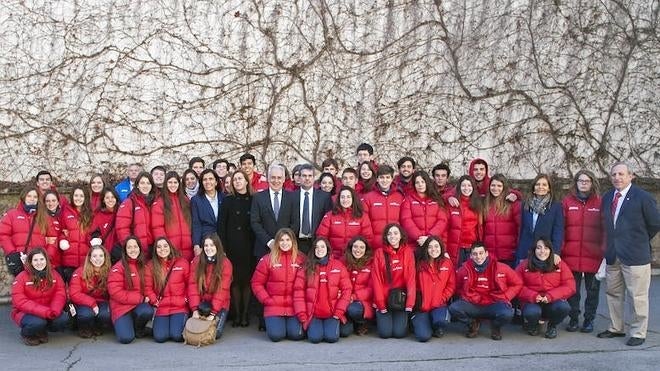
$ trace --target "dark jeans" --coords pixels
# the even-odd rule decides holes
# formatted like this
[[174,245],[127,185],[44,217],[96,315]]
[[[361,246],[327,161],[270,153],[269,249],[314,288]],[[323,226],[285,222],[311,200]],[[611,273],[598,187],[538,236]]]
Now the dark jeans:
[[271,341],[276,342],[283,340],[285,338],[292,340],[301,340],[304,336],[302,325],[298,319],[294,316],[271,316],[269,317],[264,317],[266,332]]
[[359,325],[366,323],[366,319],[364,317],[364,307],[360,301],[353,301],[348,305],[346,312],[347,322],[340,325],[340,333],[341,337],[346,337],[353,333],[354,329],[354,324]]
[[538,323],[538,321],[542,318],[548,319],[551,325],[556,325],[562,322],[568,314],[570,310],[570,307],[566,300],[557,300],[557,301],[545,304],[529,303],[524,304],[522,311],[522,316],[528,323],[533,325]]
[[111,316],[108,302],[105,301],[96,303],[99,308],[99,315],[95,315],[91,307],[80,305],[75,305],[77,322],[79,329],[87,329],[109,327],[112,325],[111,320]]
[[170,339],[176,342],[183,342],[183,331],[187,317],[187,313],[175,313],[175,314],[159,316],[155,316],[153,323],[153,337],[156,342],[162,343]]
[[580,296],[582,278],[584,274],[584,283],[586,294],[586,298],[584,304],[584,321],[593,321],[595,318],[599,300],[600,281],[595,278],[595,273],[591,273],[573,272],[576,285],[576,293],[567,300],[571,308],[569,314],[571,319],[578,320],[580,312],[580,306],[581,294]]
[[217,316],[218,322],[217,320],[216,333],[216,339],[218,339],[222,336],[228,315],[227,311],[223,308]]
[[24,315],[20,322],[21,331],[21,335],[25,337],[34,337],[41,333],[48,331],[54,332],[57,331],[63,331],[67,326],[69,322],[69,314],[66,312],[62,312],[59,316],[52,320],[50,320],[29,314]]
[[434,331],[440,328],[445,329],[449,322],[449,314],[447,306],[444,306],[433,309],[428,312],[416,312],[411,319],[415,336],[419,342],[427,342],[432,336]]
[[408,312],[402,311],[389,311],[384,314],[377,310],[376,315],[376,319],[377,329],[379,337],[386,339],[391,337],[398,338],[403,338],[407,336],[408,332]]
[[120,343],[125,344],[131,343],[135,338],[135,330],[138,329],[143,331],[147,323],[151,319],[154,310],[152,306],[147,303],[142,303],[138,305],[131,311],[118,318],[114,323],[115,333],[117,338]]
[[330,343],[334,343],[338,341],[339,337],[339,329],[340,321],[334,318],[320,319],[313,317],[308,327],[307,332],[308,340],[312,343],[319,343],[323,341]]
[[75,271],[76,267],[67,267],[61,266],[57,268],[56,269],[56,270],[60,275],[64,281],[64,282],[68,284],[69,283],[74,271]]
[[513,316],[513,310],[511,305],[507,302],[500,301],[489,305],[482,306],[473,304],[461,299],[460,299],[453,302],[449,307],[449,311],[452,317],[456,318],[459,321],[468,324],[475,319],[489,319],[493,327],[498,328],[510,322]]

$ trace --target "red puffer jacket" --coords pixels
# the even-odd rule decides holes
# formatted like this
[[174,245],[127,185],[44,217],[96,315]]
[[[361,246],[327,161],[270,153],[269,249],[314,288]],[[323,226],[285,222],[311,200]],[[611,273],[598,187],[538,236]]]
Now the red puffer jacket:
[[[456,291],[461,298],[473,304],[483,306],[492,304],[498,301],[502,301],[510,303],[512,299],[516,297],[522,288],[522,281],[515,271],[505,264],[497,262],[497,260],[489,256],[490,262],[484,273],[478,273],[475,269],[472,259],[468,260],[461,266],[457,272],[456,281]],[[489,285],[488,294],[481,293],[478,287],[482,285]]]
[[190,262],[183,258],[164,260],[154,256],[154,259],[160,259],[163,280],[166,277],[170,268],[172,269],[170,276],[164,288],[162,297],[158,300],[161,289],[155,288],[154,275],[153,271],[154,269],[153,260],[148,263],[147,266],[145,279],[146,283],[146,292],[152,304],[156,307],[156,316],[167,316],[178,313],[188,313],[188,305],[187,288],[189,277]]
[[60,221],[61,211],[59,211],[54,215],[47,215],[46,218],[48,224],[48,228],[45,234],[45,238],[46,242],[45,249],[49,257],[52,267],[55,268],[61,266],[61,251],[59,247],[59,241],[65,238],[62,231],[62,224]]
[[270,260],[270,254],[265,255],[259,262],[254,273],[251,281],[251,285],[253,292],[256,297],[264,306],[264,317],[277,316],[291,316],[295,315],[293,304],[293,286],[297,272],[304,269],[304,255],[298,254],[295,261],[293,261],[291,251],[280,253],[280,262],[271,267]]
[[479,220],[479,215],[469,207],[469,199],[462,195],[459,199],[460,204],[459,207],[449,207],[449,222],[447,238],[447,251],[452,259],[452,263],[456,266],[458,263],[458,256],[459,248],[468,248],[476,241],[481,240],[482,232],[482,224]]
[[136,236],[140,241],[142,246],[143,252],[148,259],[151,256],[150,247],[153,244],[154,240],[151,230],[151,216],[150,207],[147,203],[144,196],[138,195],[131,193],[129,197],[120,205],[116,217],[116,235],[121,244],[132,234]]
[[194,256],[191,233],[191,226],[186,222],[177,195],[168,191],[166,195],[170,198],[171,206],[171,219],[169,223],[165,222],[163,195],[157,198],[154,202],[151,209],[151,222],[152,234],[155,238],[166,236],[186,260],[190,262]]
[[321,221],[316,233],[317,237],[324,237],[328,239],[330,243],[332,251],[332,256],[338,260],[342,257],[349,241],[356,236],[361,235],[369,242],[373,239],[371,223],[369,218],[364,211],[360,218],[354,218],[351,209],[344,209],[341,213],[335,214],[331,211],[327,212]]
[[518,296],[521,302],[528,303],[536,303],[536,296],[540,294],[547,297],[550,302],[569,299],[576,291],[575,281],[573,275],[568,266],[564,261],[560,261],[559,266],[556,271],[552,272],[532,271],[528,270],[528,260],[526,259],[521,261],[516,270],[517,273],[523,282],[523,286]]
[[99,209],[94,212],[92,222],[90,228],[90,233],[97,231],[101,234],[98,238],[102,239],[103,246],[110,252],[118,241],[116,235],[115,216],[117,215],[111,210]]
[[428,312],[436,308],[447,305],[448,301],[452,296],[454,292],[456,283],[455,280],[455,272],[450,259],[443,258],[434,262],[433,264],[423,263],[418,271],[417,276],[418,290],[421,295],[421,301],[420,312]]
[[[412,248],[404,244],[396,250],[388,245],[381,249],[375,251],[372,270],[372,277],[374,297],[374,305],[378,311],[382,311],[387,309],[387,298],[391,288],[401,288],[406,289],[406,309],[411,311],[414,306],[416,298],[416,276],[414,252]],[[385,258],[385,254],[387,254],[390,262],[392,280],[389,282],[387,278],[387,272]]]
[[[233,268],[231,263],[227,257],[223,259],[222,271],[220,285],[214,292],[204,292],[204,294],[200,294],[200,289],[197,282],[196,276],[196,272],[199,262],[199,255],[192,260],[187,290],[190,309],[193,311],[197,310],[201,301],[208,301],[211,305],[212,309],[212,313],[217,314],[223,309],[228,311],[230,303],[230,288],[232,281]],[[214,265],[208,263],[205,273],[205,286],[210,287]]]
[[268,189],[269,187],[268,181],[266,177],[256,171],[254,171],[251,178],[250,182],[252,186],[253,192],[259,192]]
[[70,247],[66,250],[62,250],[62,266],[76,268],[83,265],[87,254],[90,248],[89,242],[90,240],[89,235],[90,229],[81,229],[79,222],[80,218],[79,211],[71,206],[66,206],[62,213],[62,222],[65,235]]
[[398,223],[400,218],[400,211],[404,200],[404,196],[400,192],[396,191],[393,185],[388,194],[383,194],[376,184],[375,189],[365,195],[363,201],[364,211],[368,216],[371,222],[373,237],[371,243],[374,249],[379,249],[383,247],[382,234],[385,227],[390,223]]
[[447,241],[448,213],[446,209],[438,204],[438,202],[426,197],[422,197],[415,192],[407,195],[402,207],[400,217],[402,226],[408,235],[410,244],[416,247],[419,236],[427,236],[434,235],[440,237],[443,241]]
[[51,270],[53,285],[49,288],[45,287],[42,282],[36,285],[32,281],[33,277],[28,271],[24,271],[18,274],[12,284],[12,305],[11,318],[19,327],[23,317],[27,314],[50,320],[54,319],[61,315],[66,302],[65,284],[62,278],[55,270]]
[[90,192],[90,202],[91,210],[96,211],[100,206],[102,200],[101,199],[101,193],[99,192]]
[[327,290],[328,297],[324,301],[329,304],[333,317],[337,317],[342,323],[346,323],[345,311],[350,303],[352,287],[349,274],[342,262],[337,259],[330,258],[326,266],[316,265],[316,271],[311,277],[307,277],[305,269],[298,270],[294,286],[294,310],[304,329],[306,329],[315,313],[315,308],[321,299],[318,295],[322,293],[320,287],[324,282],[327,283]]
[[364,309],[364,319],[370,319],[374,318],[375,312],[373,306],[373,299],[372,270],[372,259],[360,269],[353,269],[346,267],[349,271],[352,288],[352,294],[351,301],[360,301]]
[[[121,261],[117,262],[112,268],[108,278],[108,291],[110,299],[109,302],[113,324],[119,318],[133,310],[138,305],[144,302],[146,295],[146,289],[142,291],[140,285],[140,280],[138,272],[137,260],[129,259],[128,267],[130,271],[133,287],[129,289],[124,277],[124,267]],[[145,277],[145,287],[147,278]],[[146,266],[145,268],[145,275],[146,277]]]
[[[0,245],[6,255],[16,251],[22,252],[24,250],[31,224],[35,214],[29,214],[24,211],[22,203],[19,203],[18,207],[10,210],[4,215],[0,221]],[[35,247],[46,246],[45,233],[40,230],[39,226],[35,224],[27,251],[28,252]]]
[[517,201],[509,205],[510,206],[506,214],[498,214],[493,206],[485,214],[483,230],[484,234],[483,241],[491,256],[494,256],[498,261],[507,262],[515,261],[515,253],[517,248],[521,219],[521,202]]
[[107,286],[105,290],[99,288],[99,284],[101,281],[101,277],[99,274],[95,274],[89,285],[83,278],[83,267],[80,267],[75,270],[69,283],[69,296],[72,303],[85,306],[92,308],[98,305],[99,302],[104,302],[108,300]]
[[581,272],[594,273],[598,271],[603,255],[605,249],[604,232],[601,215],[601,198],[597,195],[593,195],[584,203],[574,195],[569,195],[562,201],[565,229],[563,246],[561,250],[562,260],[567,263],[571,270],[577,272]]

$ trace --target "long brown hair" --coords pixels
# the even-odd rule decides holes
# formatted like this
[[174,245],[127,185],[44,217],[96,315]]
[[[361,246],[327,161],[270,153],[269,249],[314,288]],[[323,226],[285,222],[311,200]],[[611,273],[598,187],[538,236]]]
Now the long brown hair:
[[[46,288],[51,288],[53,285],[53,281],[52,268],[51,264],[50,259],[44,248],[38,247],[31,250],[27,255],[25,266],[25,270],[29,273],[32,279],[31,281],[35,287]],[[44,269],[47,275],[43,278],[39,278],[37,274],[37,270],[32,266],[32,258],[39,254],[44,255],[46,262],[46,266]]]
[[[426,270],[437,261],[441,261],[445,259],[449,259],[445,256],[446,250],[446,246],[442,239],[437,236],[429,235],[423,245],[420,248],[419,259],[417,263],[417,267],[418,271]],[[439,258],[433,258],[428,254],[428,249],[432,241],[437,241],[441,248],[441,252]]]
[[[78,224],[81,231],[86,231],[91,224],[92,220],[92,213],[90,196],[88,191],[84,187],[80,186],[77,186],[72,189],[70,196],[70,206],[78,211]],[[83,204],[78,209],[75,205],[73,200],[73,196],[76,190],[80,190],[83,194],[84,198]]]
[[139,248],[139,254],[136,260],[138,272],[137,273],[139,278],[140,284],[140,293],[144,295],[145,287],[145,268],[146,264],[140,240],[135,236],[128,236],[123,244],[121,263],[124,269],[124,279],[126,287],[130,290],[134,289],[133,288],[133,283],[129,263],[129,258],[126,252],[126,246],[129,241],[134,240]]
[[[89,290],[96,290],[104,292],[107,292],[107,282],[109,271],[111,267],[110,257],[106,249],[101,245],[97,245],[91,247],[86,255],[86,258],[83,267],[82,278]],[[104,263],[96,272],[96,268],[91,262],[91,255],[96,250],[101,250],[104,255]],[[94,280],[95,276],[98,277],[98,281]]]
[[177,172],[171,171],[166,174],[161,197],[163,204],[164,219],[166,224],[170,224],[173,218],[172,207],[172,202],[169,196],[169,192],[167,185],[168,180],[173,178],[176,179],[179,184],[176,193],[176,199],[183,215],[184,220],[189,228],[192,225],[191,220],[191,210],[189,201],[184,191],[185,186],[182,181]]
[[202,240],[203,245],[207,239],[211,240],[217,249],[216,256],[216,262],[212,271],[210,285],[207,288],[206,279],[206,272],[208,264],[205,252],[202,252],[198,257],[198,264],[195,271],[195,279],[200,295],[207,293],[214,293],[222,286],[222,274],[224,259],[226,258],[224,248],[219,237],[215,232],[204,236]]
[[[329,240],[323,237],[317,237],[313,242],[309,252],[308,251],[307,258],[305,264],[305,269],[307,280],[315,274],[317,266],[320,260],[326,257],[330,258],[331,252],[331,246]],[[326,255],[322,258],[318,258],[315,253],[316,246],[319,242],[323,242],[326,247]]]
[[363,213],[363,209],[362,204],[359,199],[354,189],[350,187],[346,186],[342,186],[337,194],[337,197],[334,204],[332,211],[332,215],[337,215],[343,213],[343,208],[340,201],[341,196],[341,192],[345,191],[349,191],[351,195],[352,199],[351,213],[354,218],[361,218]]
[[154,288],[158,291],[162,290],[165,284],[166,273],[163,272],[164,270],[160,257],[157,254],[157,244],[161,241],[165,241],[168,245],[170,249],[169,255],[167,256],[166,260],[171,261],[172,265],[174,262],[180,255],[179,251],[175,247],[168,238],[162,236],[157,238],[156,239],[151,247],[152,251],[151,253],[152,259],[151,261],[153,269],[152,275],[153,273]]
[[270,266],[272,267],[277,264],[279,264],[281,251],[279,246],[279,242],[282,237],[286,235],[291,239],[292,243],[291,254],[292,252],[292,262],[296,261],[298,254],[298,250],[297,239],[294,232],[289,228],[280,228],[277,232],[274,238],[274,242],[270,254]]
[[470,203],[470,209],[478,214],[480,222],[481,223],[483,212],[483,206],[481,197],[477,186],[474,180],[471,176],[467,175],[462,175],[459,179],[456,186],[456,195],[463,196],[460,189],[462,183],[467,180],[471,183],[473,190],[469,197]]
[[509,183],[506,177],[502,174],[494,174],[490,179],[489,188],[493,181],[497,181],[503,184],[502,193],[496,197],[491,194],[490,189],[487,194],[485,200],[484,213],[488,213],[493,206],[497,215],[507,215],[512,204],[505,199],[510,192],[510,188]]
[[[376,183],[376,181],[377,177],[376,172],[372,163],[368,161],[366,161],[358,165],[358,181],[362,182],[363,184],[363,190],[365,193],[371,191]],[[361,177],[361,170],[364,165],[365,167],[365,164],[371,170],[372,174],[371,178],[366,180]]]
[[[373,251],[367,240],[363,236],[359,235],[352,238],[348,243],[345,252],[346,267],[349,270],[357,269],[358,270],[363,268],[371,259],[373,255]],[[355,242],[360,241],[365,244],[365,252],[364,256],[359,259],[355,258],[352,253],[352,248]]]
[[21,209],[25,205],[25,201],[27,194],[31,191],[35,191],[37,195],[37,205],[34,216],[35,220],[36,226],[38,226],[41,234],[45,234],[48,229],[48,222],[46,209],[44,201],[43,203],[43,197],[39,193],[38,189],[34,186],[30,186],[23,188],[19,196],[20,202],[18,208]]
[[252,195],[254,193],[251,182],[249,178],[245,172],[242,170],[238,169],[231,174],[231,187],[230,194],[235,195],[239,195],[235,190],[233,185],[234,179],[237,174],[242,174],[247,184],[247,189],[246,187],[247,193],[248,195]]
[[417,177],[421,177],[424,182],[425,182],[426,186],[426,190],[424,193],[425,196],[430,199],[437,202],[441,207],[444,207],[444,203],[441,196],[439,194],[435,185],[431,179],[426,171],[421,170],[417,170],[412,174],[411,179],[412,184],[413,188]]
[[546,273],[553,272],[557,270],[558,266],[554,260],[554,249],[550,240],[543,238],[539,238],[534,242],[533,246],[529,249],[528,254],[527,268],[533,272],[540,270],[533,264],[533,259],[535,256],[535,252],[536,246],[538,242],[542,242],[546,247],[550,249],[550,253],[547,259],[548,263],[546,269],[540,271]]

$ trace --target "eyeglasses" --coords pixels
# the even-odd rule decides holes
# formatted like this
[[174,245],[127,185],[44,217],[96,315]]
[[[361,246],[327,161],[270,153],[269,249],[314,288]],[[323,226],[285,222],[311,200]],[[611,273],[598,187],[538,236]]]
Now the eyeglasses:
[[592,183],[591,179],[578,179],[577,182],[583,184],[587,184]]

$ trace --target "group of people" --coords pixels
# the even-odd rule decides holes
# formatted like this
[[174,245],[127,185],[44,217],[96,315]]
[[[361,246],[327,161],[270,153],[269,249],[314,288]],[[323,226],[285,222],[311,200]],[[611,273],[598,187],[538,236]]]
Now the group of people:
[[[428,173],[418,167],[414,159],[405,155],[397,163],[397,168],[374,162],[372,146],[364,143],[357,147],[358,165],[339,172],[338,163],[332,159],[324,160],[320,177],[311,164],[296,165],[290,174],[283,164],[271,164],[265,176],[255,170],[256,158],[250,154],[241,155],[238,167],[225,160],[217,160],[207,169],[203,158],[192,158],[182,176],[159,165],[145,173],[138,164],[129,165],[126,179],[112,187],[96,174],[87,185],[73,187],[69,199],[58,194],[49,171],[38,172],[34,184],[21,192],[19,205],[0,219],[0,244],[6,256],[19,254],[24,264],[12,287],[12,319],[19,325],[24,342],[32,346],[48,341],[47,332],[65,329],[74,317],[79,336],[89,338],[112,328],[122,344],[151,333],[156,342],[180,341],[188,316],[216,321],[216,337],[220,337],[229,317],[234,327],[247,327],[256,312],[260,328],[273,342],[284,339],[334,342],[353,333],[363,336],[375,320],[378,337],[407,337],[410,328],[419,342],[443,336],[451,319],[465,323],[469,339],[477,336],[482,322],[489,321],[491,339],[501,340],[501,328],[519,313],[526,333],[538,336],[541,322],[548,322],[543,336],[555,339],[558,326],[569,316],[567,331],[593,332],[600,286],[595,274],[606,259],[608,307],[612,318],[609,328],[597,335],[602,338],[624,337],[623,308],[625,290],[631,291],[635,310],[627,345],[642,345],[647,334],[650,275],[650,240],[660,229],[660,217],[653,197],[633,184],[632,168],[624,162],[613,164],[610,175],[614,189],[601,196],[597,177],[588,170],[577,171],[568,194],[559,201],[549,175],[536,176],[528,193],[513,189],[504,174],[489,175],[487,161],[473,159],[466,174],[450,185],[450,167],[439,163]],[[584,280],[587,299],[581,312],[580,288]]]

